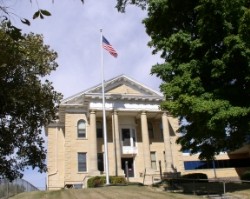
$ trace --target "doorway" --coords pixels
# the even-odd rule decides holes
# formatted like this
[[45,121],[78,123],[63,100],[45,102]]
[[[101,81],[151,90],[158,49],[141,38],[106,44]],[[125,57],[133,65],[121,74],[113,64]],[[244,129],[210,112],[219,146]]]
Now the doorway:
[[126,161],[128,164],[128,177],[134,177],[134,159],[132,158],[123,158],[121,159],[122,163],[122,169],[124,170],[125,176],[126,177],[127,177],[126,170]]

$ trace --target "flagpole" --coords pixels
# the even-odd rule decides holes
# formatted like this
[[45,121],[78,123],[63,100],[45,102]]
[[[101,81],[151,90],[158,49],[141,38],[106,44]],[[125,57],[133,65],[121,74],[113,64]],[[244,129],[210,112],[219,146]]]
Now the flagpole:
[[101,63],[102,81],[102,99],[103,107],[102,105],[103,111],[103,124],[104,142],[104,149],[105,161],[106,179],[106,185],[108,185],[110,184],[109,179],[109,169],[108,154],[107,137],[106,120],[105,102],[105,97],[104,80],[104,72],[103,55],[102,40],[103,36],[102,33],[102,29],[100,29],[101,37],[100,41],[101,47]]

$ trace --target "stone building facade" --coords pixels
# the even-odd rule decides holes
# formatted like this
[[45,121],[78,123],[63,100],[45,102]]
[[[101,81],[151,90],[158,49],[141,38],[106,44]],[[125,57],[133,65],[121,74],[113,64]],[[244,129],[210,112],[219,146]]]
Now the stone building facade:
[[[109,172],[110,176],[123,176],[128,175],[130,181],[134,181],[141,182],[145,180],[144,175],[149,176],[152,182],[152,176],[159,176],[160,170],[164,173],[173,173],[180,172],[181,174],[197,172],[207,173],[209,177],[220,176],[230,176],[234,177],[238,175],[235,168],[229,168],[215,169],[198,167],[204,165],[202,162],[197,160],[197,156],[191,156],[186,153],[180,152],[180,146],[176,144],[178,124],[178,119],[173,117],[166,112],[161,110],[159,106],[164,99],[163,95],[132,79],[124,75],[122,75],[105,82],[105,102],[106,117]],[[48,138],[48,149],[47,162],[48,166],[47,185],[49,189],[59,189],[65,187],[77,186],[86,187],[86,181],[90,176],[105,175],[104,147],[102,101],[102,88],[100,84],[77,94],[62,101],[59,110],[59,120],[53,122],[46,129],[46,134]],[[237,158],[249,158],[249,148],[248,148],[236,154]],[[222,154],[218,159],[229,160],[229,154]],[[125,165],[128,164],[128,173],[125,175]],[[194,166],[195,162],[199,162],[198,166]]]

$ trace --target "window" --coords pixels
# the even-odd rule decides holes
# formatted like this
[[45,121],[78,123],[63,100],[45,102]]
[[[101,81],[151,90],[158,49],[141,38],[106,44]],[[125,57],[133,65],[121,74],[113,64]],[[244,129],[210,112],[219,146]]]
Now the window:
[[190,154],[191,150],[190,149],[186,149],[181,152],[183,153]]
[[154,134],[152,122],[148,122],[148,130],[149,138],[153,139],[154,138]]
[[131,147],[135,147],[136,145],[136,134],[135,129],[126,128],[122,128],[121,130],[122,138],[123,145],[121,146]]
[[151,162],[151,168],[153,169],[157,169],[156,160],[156,152],[150,152]]
[[185,170],[194,170],[201,169],[224,168],[236,168],[247,167],[249,166],[250,158],[246,158],[244,159],[232,159],[218,160],[214,160],[214,163],[211,159],[211,161],[184,161],[184,166]]
[[96,128],[97,138],[103,138],[103,127],[102,122],[98,121],[96,124]]
[[78,172],[86,172],[87,171],[86,158],[86,153],[84,153],[80,152],[79,154],[78,152]]
[[122,129],[122,136],[123,146],[131,146],[131,141],[130,137],[131,139],[130,129],[129,128],[126,128]]
[[104,171],[104,160],[103,162],[104,157],[103,159],[104,154],[103,153],[99,153],[97,154],[98,162],[98,170],[102,172]]
[[86,122],[83,120],[79,120],[77,126],[77,134],[78,138],[86,138]]

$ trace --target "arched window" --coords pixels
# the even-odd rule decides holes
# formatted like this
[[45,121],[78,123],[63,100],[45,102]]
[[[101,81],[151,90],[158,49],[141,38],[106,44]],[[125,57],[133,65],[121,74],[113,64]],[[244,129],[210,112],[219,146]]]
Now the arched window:
[[96,126],[97,138],[103,138],[103,127],[102,122],[98,121],[97,120]]
[[78,138],[86,138],[86,124],[85,120],[79,120],[77,124],[77,134]]
[[149,138],[153,139],[154,138],[154,134],[152,122],[148,122],[148,130]]

